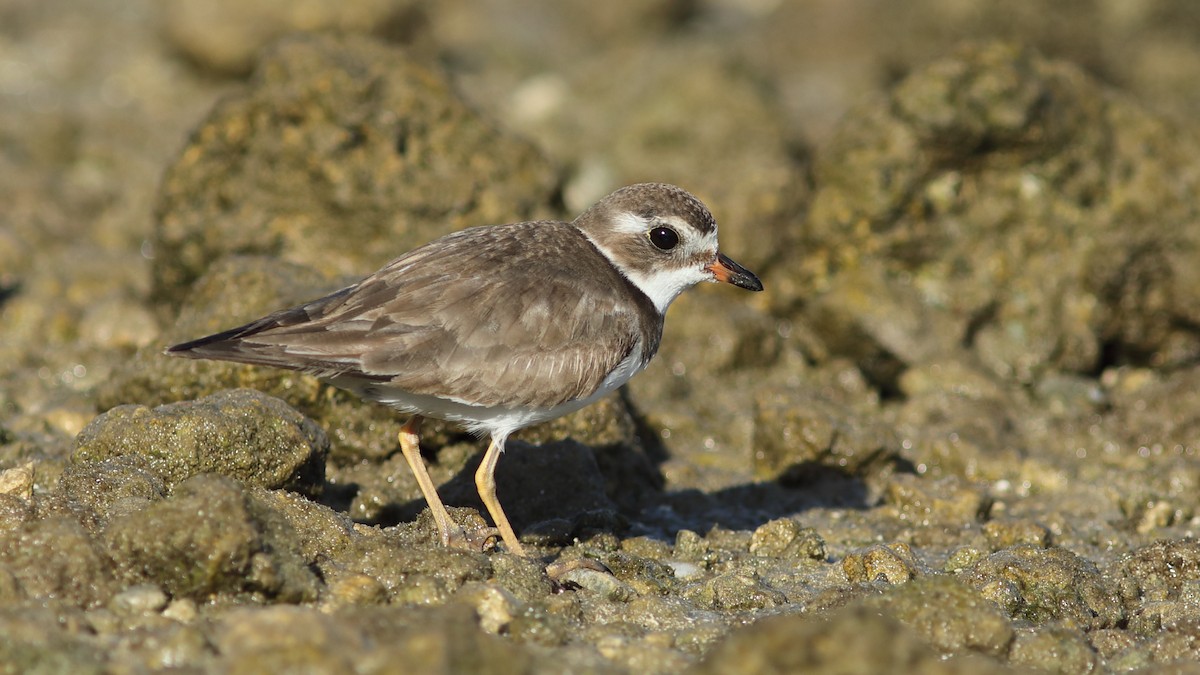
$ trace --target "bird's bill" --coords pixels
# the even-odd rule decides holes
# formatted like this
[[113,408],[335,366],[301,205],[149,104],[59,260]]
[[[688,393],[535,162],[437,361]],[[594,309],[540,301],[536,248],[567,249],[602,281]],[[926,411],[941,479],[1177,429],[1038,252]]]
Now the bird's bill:
[[763,291],[763,285],[756,275],[724,255],[719,253],[716,260],[708,265],[706,269],[713,274],[716,281],[728,283],[738,287],[753,291]]

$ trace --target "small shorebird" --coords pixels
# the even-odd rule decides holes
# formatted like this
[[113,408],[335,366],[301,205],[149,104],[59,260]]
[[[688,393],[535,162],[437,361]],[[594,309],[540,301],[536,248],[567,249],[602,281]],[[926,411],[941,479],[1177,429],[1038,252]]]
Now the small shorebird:
[[[450,234],[405,254],[363,280],[317,300],[265,316],[239,327],[167,348],[170,355],[272,366],[309,373],[362,397],[413,414],[398,436],[401,448],[431,510],[443,544],[482,547],[497,531],[510,552],[526,555],[497,498],[494,472],[507,438],[513,431],[578,410],[621,386],[647,365],[659,346],[667,308],[681,292],[701,281],[719,281],[757,292],[763,289],[758,277],[719,252],[715,219],[699,200],[679,187],[663,184],[639,184],[616,190],[571,222],[543,221],[473,228]],[[418,430],[423,415],[451,421],[492,440],[475,475],[477,489],[498,530],[467,534],[450,519],[420,456]]]

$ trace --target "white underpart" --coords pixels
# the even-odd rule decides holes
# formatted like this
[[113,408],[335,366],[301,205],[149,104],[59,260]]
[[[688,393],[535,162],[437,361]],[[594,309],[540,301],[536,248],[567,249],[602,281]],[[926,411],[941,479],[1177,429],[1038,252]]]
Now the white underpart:
[[[630,269],[608,249],[596,241],[592,241],[605,257],[651,300],[660,314],[664,314],[672,302],[684,291],[699,282],[714,280],[714,275],[702,266],[677,267],[669,260],[665,260],[664,264],[648,271]],[[681,235],[681,245],[685,246],[684,252],[690,256],[704,250],[715,252],[717,248],[717,234],[716,229],[700,238],[692,240],[686,236],[691,230],[691,226],[674,215],[661,220],[675,229]],[[615,230],[643,236],[651,229],[653,223],[632,213],[619,214],[614,220]]]

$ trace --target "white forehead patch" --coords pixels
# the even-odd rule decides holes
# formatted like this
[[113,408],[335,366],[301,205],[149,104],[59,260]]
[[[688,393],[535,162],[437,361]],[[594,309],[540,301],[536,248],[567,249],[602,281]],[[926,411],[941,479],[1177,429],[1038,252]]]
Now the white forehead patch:
[[694,242],[689,247],[689,252],[697,252],[707,250],[715,251],[718,250],[718,237],[716,227],[712,231],[706,234]]

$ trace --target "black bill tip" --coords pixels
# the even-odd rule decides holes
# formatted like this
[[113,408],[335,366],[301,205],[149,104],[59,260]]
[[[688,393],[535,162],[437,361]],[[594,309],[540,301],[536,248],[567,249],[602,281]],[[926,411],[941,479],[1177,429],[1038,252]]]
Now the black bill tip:
[[758,277],[753,273],[723,254],[718,253],[716,261],[710,264],[707,268],[712,273],[717,281],[728,283],[741,288],[752,291],[762,291],[764,287]]

